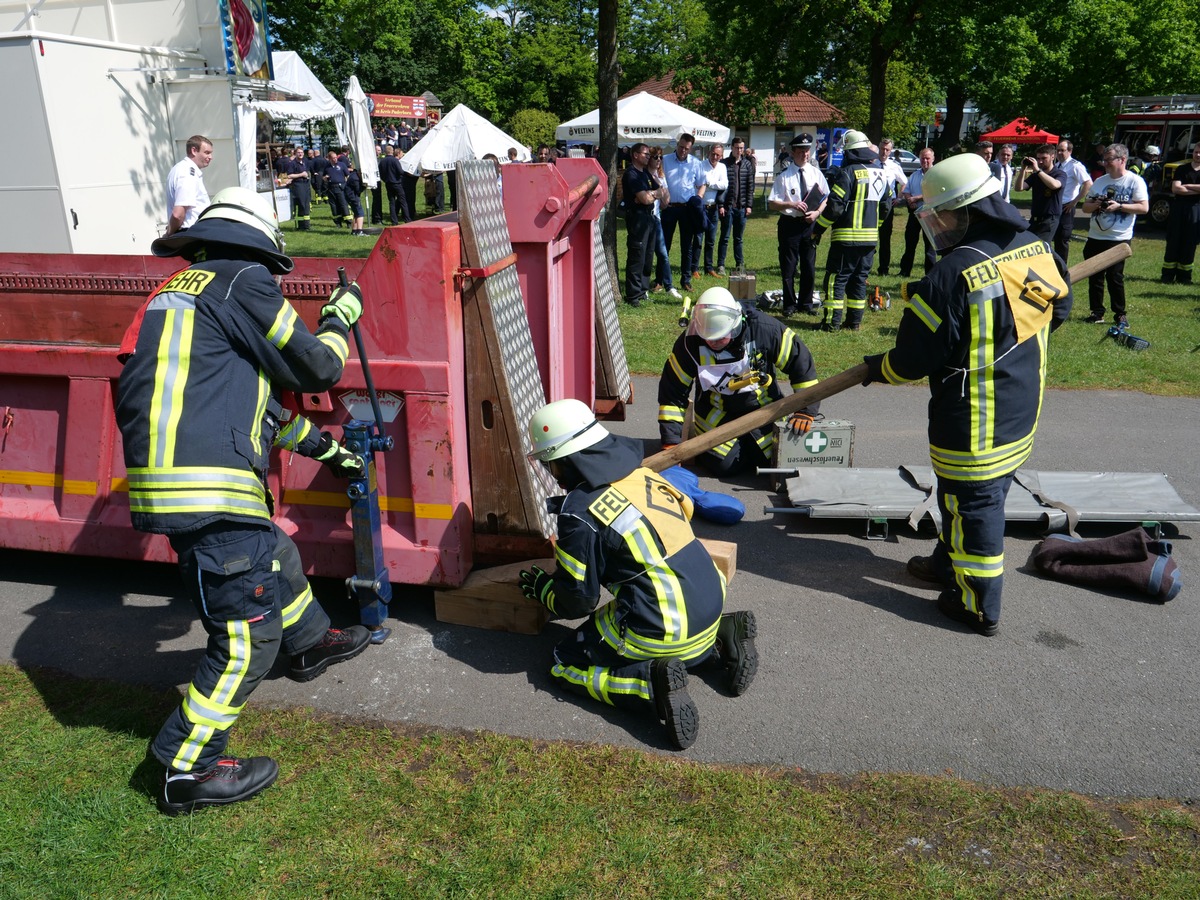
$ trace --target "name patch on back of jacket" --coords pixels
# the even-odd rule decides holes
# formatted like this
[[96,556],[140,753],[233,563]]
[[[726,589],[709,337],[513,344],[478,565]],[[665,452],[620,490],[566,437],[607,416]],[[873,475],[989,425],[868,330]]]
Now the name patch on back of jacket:
[[215,272],[196,269],[187,269],[180,272],[155,293],[174,292],[184,293],[197,297],[216,276]]

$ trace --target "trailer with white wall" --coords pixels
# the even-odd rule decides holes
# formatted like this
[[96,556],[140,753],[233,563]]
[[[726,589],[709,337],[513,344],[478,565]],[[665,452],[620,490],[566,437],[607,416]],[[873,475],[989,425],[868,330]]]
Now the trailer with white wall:
[[172,166],[185,157],[185,142],[192,134],[203,134],[214,143],[214,159],[203,175],[210,195],[229,185],[255,186],[257,103],[284,98],[268,79],[266,31],[254,32],[255,15],[265,15],[263,0],[86,0],[74,2],[0,0],[0,144],[6,165],[0,168],[0,252],[142,254],[166,227],[166,178]]

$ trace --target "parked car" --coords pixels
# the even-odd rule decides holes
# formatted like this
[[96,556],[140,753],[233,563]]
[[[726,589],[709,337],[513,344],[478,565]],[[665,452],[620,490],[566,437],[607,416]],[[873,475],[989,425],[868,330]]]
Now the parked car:
[[918,157],[913,153],[909,151],[901,149],[894,149],[892,156],[901,167],[905,175],[910,175],[919,169],[920,165]]

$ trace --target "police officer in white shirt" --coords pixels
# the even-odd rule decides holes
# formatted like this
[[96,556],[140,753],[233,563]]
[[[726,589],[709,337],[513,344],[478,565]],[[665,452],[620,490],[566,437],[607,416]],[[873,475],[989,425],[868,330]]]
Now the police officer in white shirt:
[[1070,140],[1061,140],[1056,147],[1056,164],[1062,168],[1064,175],[1062,179],[1062,213],[1057,231],[1054,236],[1054,249],[1065,263],[1068,258],[1071,236],[1074,230],[1074,214],[1079,197],[1085,198],[1093,183],[1087,168],[1079,161],[1072,156],[1073,146]]
[[167,202],[168,220],[165,235],[169,236],[193,225],[205,207],[209,206],[209,196],[203,181],[203,170],[212,162],[213,150],[212,142],[202,135],[192,135],[186,142],[186,158],[178,163],[170,170],[167,181]]
[[816,266],[816,247],[812,234],[814,224],[825,207],[830,191],[826,178],[810,160],[813,144],[813,137],[805,132],[795,136],[791,143],[793,161],[776,177],[768,201],[768,209],[781,213],[778,222],[779,256],[783,286],[783,315],[790,316],[797,312],[814,313],[813,294]]
[[[891,138],[885,138],[879,145],[880,165],[891,178],[890,186],[892,198],[898,198],[907,185],[907,176],[897,161],[891,157],[895,145]],[[893,211],[897,204],[893,204],[889,209],[879,228],[878,263],[878,274],[887,276],[891,258],[891,246],[894,220]]]

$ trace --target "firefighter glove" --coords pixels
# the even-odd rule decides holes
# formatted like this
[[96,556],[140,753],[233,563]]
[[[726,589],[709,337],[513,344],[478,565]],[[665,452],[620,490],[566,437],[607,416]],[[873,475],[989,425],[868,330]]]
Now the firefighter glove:
[[355,324],[361,316],[363,307],[361,291],[356,283],[352,283],[344,287],[340,286],[334,289],[327,304],[321,308],[321,317],[335,315],[349,328]]
[[792,413],[787,422],[787,427],[793,435],[800,436],[808,433],[811,429],[814,421],[813,416],[800,411]]
[[864,386],[876,382],[885,383],[886,380],[883,375],[882,368],[884,358],[884,354],[863,357],[868,370],[868,374],[862,383]]
[[316,454],[314,458],[326,465],[336,476],[348,478],[362,478],[365,474],[365,467],[361,457],[347,450],[334,440],[328,432],[321,432],[320,441]]
[[520,587],[525,597],[538,602],[549,609],[553,610],[554,597],[553,580],[551,576],[538,566],[534,566],[529,570],[521,570],[519,578]]

